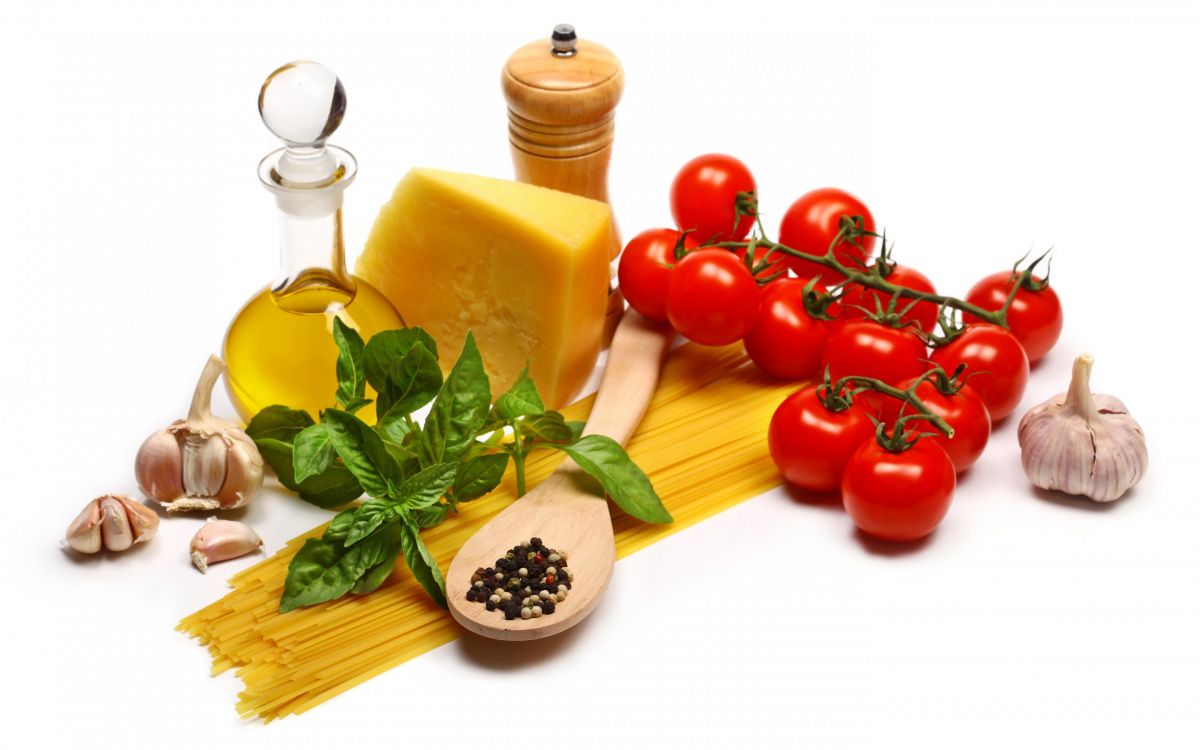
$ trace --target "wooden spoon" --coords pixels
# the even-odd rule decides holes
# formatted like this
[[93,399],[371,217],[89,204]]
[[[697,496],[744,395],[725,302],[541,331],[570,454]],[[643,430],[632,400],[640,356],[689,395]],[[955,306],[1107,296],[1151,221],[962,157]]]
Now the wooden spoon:
[[[557,634],[582,621],[598,603],[611,578],[615,560],[615,542],[607,503],[599,484],[568,458],[553,474],[493,518],[462,546],[451,565],[445,582],[450,613],[462,625],[474,633],[499,640],[531,640]],[[656,388],[662,362],[673,335],[669,328],[626,310],[615,333],[598,392],[583,434],[603,434],[624,445],[640,421]],[[483,604],[465,599],[471,577],[477,569],[491,567],[507,550],[532,537],[540,537],[546,546],[565,550],[574,577],[568,598],[556,605],[555,613],[537,618],[506,620],[502,611],[487,611]]]

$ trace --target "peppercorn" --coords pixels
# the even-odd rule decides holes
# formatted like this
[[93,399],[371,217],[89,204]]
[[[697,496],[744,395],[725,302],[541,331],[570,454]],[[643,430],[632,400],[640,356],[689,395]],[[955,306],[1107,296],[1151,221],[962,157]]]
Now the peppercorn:
[[486,611],[502,611],[506,620],[534,618],[554,613],[556,603],[565,601],[573,575],[566,567],[566,553],[545,547],[540,538],[534,537],[507,551],[503,557],[496,560],[495,567],[478,568],[473,575],[466,596],[467,600],[484,604]]

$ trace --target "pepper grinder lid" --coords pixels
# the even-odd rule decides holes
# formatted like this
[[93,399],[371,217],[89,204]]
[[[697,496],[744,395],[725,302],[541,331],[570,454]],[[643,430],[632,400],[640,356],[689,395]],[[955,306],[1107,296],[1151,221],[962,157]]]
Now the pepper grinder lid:
[[313,214],[327,212],[341,206],[341,194],[357,173],[357,161],[348,151],[325,142],[341,123],[346,109],[346,94],[340,79],[328,68],[313,61],[294,61],[281,66],[269,75],[263,83],[258,96],[258,109],[264,124],[285,146],[268,154],[259,165],[259,176],[264,185],[275,194],[281,208],[291,213]]
[[624,85],[624,74],[619,60],[609,49],[597,43],[577,37],[574,27],[568,24],[561,24],[554,28],[551,38],[535,41],[520,48],[507,60],[502,77],[502,84],[511,114],[530,122],[559,127],[589,125],[610,119],[620,99]]

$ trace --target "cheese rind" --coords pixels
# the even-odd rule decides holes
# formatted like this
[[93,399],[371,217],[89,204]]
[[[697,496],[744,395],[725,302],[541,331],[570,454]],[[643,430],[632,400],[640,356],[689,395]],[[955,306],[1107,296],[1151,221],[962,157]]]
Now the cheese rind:
[[601,346],[609,277],[608,265],[612,238],[611,213],[606,204],[566,193],[517,182],[428,169],[413,169],[402,179],[377,218],[354,272],[387,296],[409,325],[425,328],[437,341],[443,367],[449,368],[461,348],[467,330],[474,331],[495,396],[508,389],[528,360],[531,374],[549,408],[556,408],[569,402],[590,375]]

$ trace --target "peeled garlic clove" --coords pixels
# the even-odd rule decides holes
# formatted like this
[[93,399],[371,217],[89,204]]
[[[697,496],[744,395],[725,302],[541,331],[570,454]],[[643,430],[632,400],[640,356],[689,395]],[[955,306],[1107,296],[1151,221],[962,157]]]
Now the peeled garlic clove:
[[226,475],[221,489],[216,496],[222,509],[238,508],[249,502],[261,489],[264,475],[263,460],[252,440],[240,431],[227,434],[231,441],[226,454]]
[[100,551],[102,545],[101,528],[102,516],[98,499],[87,504],[77,517],[69,526],[66,533],[66,541],[76,551],[86,554],[92,554]]
[[182,451],[178,440],[172,431],[164,429],[155,432],[146,439],[140,448],[135,459],[135,475],[139,488],[147,497],[160,502],[169,502],[185,495],[183,479]]
[[193,536],[190,547],[192,563],[203,573],[207,572],[208,565],[214,563],[247,555],[261,548],[263,543],[260,537],[247,525],[240,522],[212,518]]
[[255,443],[236,425],[211,413],[211,393],[224,368],[224,363],[214,355],[209,360],[198,382],[187,417],[150,436],[139,451],[135,467],[139,485],[148,496],[160,502],[167,511],[228,509],[244,506],[260,491],[263,479],[263,461]]
[[124,551],[133,545],[134,537],[128,515],[123,505],[114,496],[107,496],[100,499],[99,503],[102,516],[101,525],[101,532],[104,548],[113,551]]
[[1093,359],[1085,353],[1075,361],[1069,390],[1033,408],[1022,418],[1018,431],[1023,466],[1030,480],[1038,487],[1087,497],[1098,502],[1110,502],[1119,498],[1144,476],[1148,462],[1144,433],[1120,400],[1115,397],[1091,393],[1089,384]]

